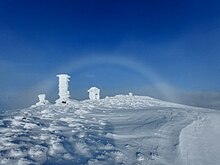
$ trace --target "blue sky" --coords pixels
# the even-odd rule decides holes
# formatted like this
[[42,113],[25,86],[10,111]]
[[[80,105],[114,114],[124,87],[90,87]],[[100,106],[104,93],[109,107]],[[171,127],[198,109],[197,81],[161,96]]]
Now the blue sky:
[[32,1],[28,0],[9,0],[0,2],[0,71],[1,75],[0,84],[0,106],[8,108],[17,108],[27,106],[35,102],[37,93],[45,93],[52,102],[58,97],[56,74],[65,72],[71,74],[70,91],[74,99],[82,99],[87,98],[86,90],[90,87],[95,85],[101,88],[103,97],[107,95],[114,95],[118,93],[126,93],[131,91],[137,94],[154,96],[162,99],[204,106],[220,105],[220,79],[219,75],[220,67],[220,45],[220,0],[189,0],[181,1],[175,0],[165,1],[161,0],[149,1],[114,1],[66,0],[42,1],[36,0]]

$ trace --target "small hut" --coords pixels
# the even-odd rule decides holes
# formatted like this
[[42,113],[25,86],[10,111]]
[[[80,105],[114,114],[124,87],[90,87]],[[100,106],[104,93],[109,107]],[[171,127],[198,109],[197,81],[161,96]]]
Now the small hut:
[[88,91],[89,95],[89,99],[92,100],[99,100],[100,98],[100,89],[99,89],[96,87],[91,87]]

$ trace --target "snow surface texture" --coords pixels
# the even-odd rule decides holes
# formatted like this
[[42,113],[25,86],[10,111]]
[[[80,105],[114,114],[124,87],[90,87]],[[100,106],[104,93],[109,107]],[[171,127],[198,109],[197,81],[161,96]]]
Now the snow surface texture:
[[157,100],[149,97],[139,96],[119,95],[114,97],[109,97],[99,100],[94,100],[76,101],[70,100],[68,105],[44,105],[24,109],[14,114],[6,114],[0,117],[0,164],[16,164],[20,165],[45,164],[85,164],[94,165],[116,164],[159,165],[177,165],[184,164],[191,165],[220,165],[220,144],[219,140],[220,132],[220,114],[218,111],[208,110],[175,104]]
[[70,92],[68,90],[68,83],[70,80],[69,81],[70,76],[66,74],[61,74],[56,76],[59,78],[59,99],[55,102],[60,103],[68,103],[70,96]]

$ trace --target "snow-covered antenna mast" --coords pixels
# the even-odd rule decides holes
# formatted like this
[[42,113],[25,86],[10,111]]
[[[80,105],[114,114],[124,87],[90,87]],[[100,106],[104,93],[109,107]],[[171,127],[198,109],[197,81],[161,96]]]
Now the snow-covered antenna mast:
[[70,92],[68,90],[68,83],[70,80],[69,81],[70,76],[66,74],[60,74],[56,76],[59,78],[59,92],[58,96],[59,94],[59,99],[55,101],[58,103],[62,103],[64,104],[68,103],[68,101],[70,97]]

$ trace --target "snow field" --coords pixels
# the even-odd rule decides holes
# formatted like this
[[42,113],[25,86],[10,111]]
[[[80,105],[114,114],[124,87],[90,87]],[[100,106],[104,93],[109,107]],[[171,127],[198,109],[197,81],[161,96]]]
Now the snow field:
[[220,151],[220,145],[219,141],[220,133],[220,114],[218,113],[209,113],[202,116],[201,116],[196,120],[182,130],[180,136],[180,140],[181,142],[179,146],[180,158],[182,164],[193,165],[208,165],[206,164],[215,165],[219,165],[220,163],[220,157],[219,159]]
[[220,158],[217,157],[220,153],[218,138],[220,134],[220,117],[219,112],[170,103],[143,96],[118,95],[114,97],[109,97],[99,100],[92,100],[78,101],[70,100],[68,104],[64,106],[54,105],[43,105],[24,109],[17,113],[0,116],[0,164],[84,164],[95,165],[116,164],[163,165],[180,164],[198,164],[204,162],[210,164],[220,164]]

